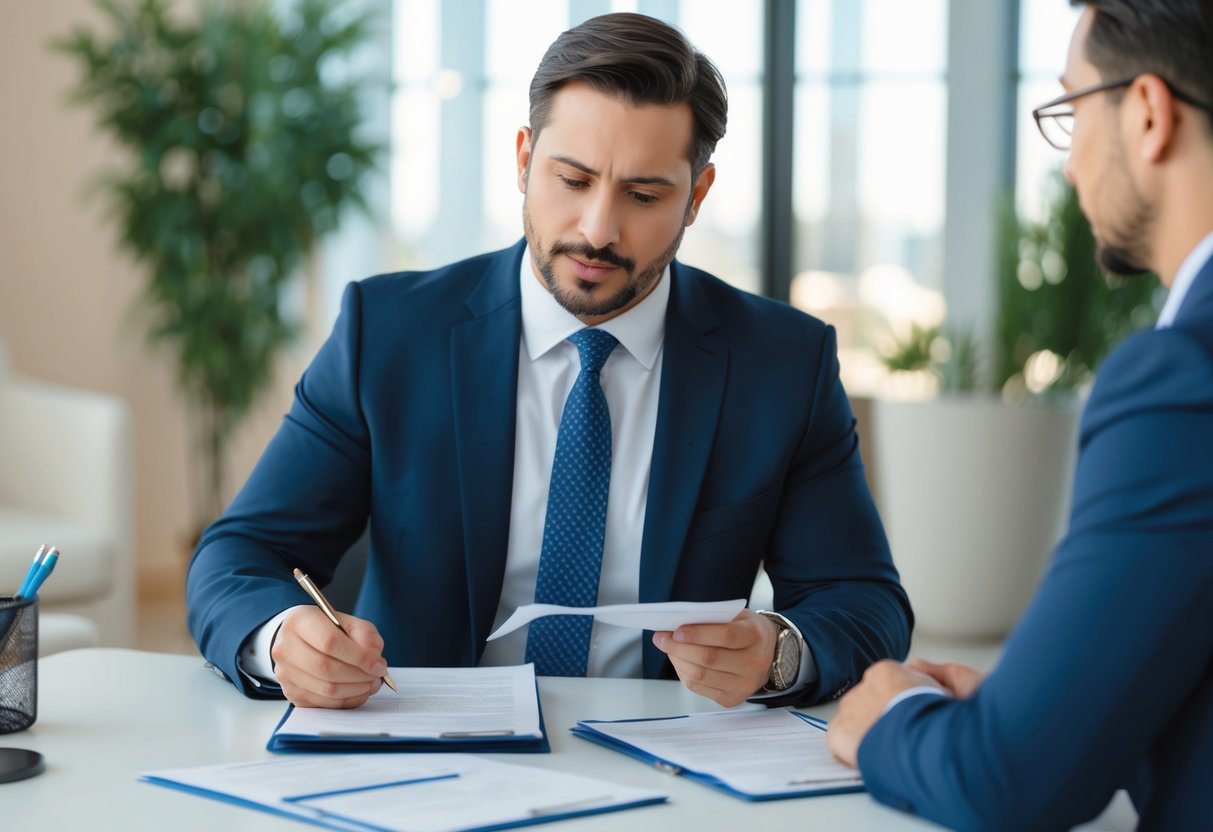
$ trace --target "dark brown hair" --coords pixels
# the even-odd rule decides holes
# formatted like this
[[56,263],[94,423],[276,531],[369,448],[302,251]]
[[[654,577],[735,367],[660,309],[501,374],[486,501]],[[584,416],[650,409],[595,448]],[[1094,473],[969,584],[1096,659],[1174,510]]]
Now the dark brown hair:
[[[1085,54],[1105,82],[1132,77],[1144,73],[1153,73],[1164,79],[1172,88],[1201,103],[1206,111],[1213,103],[1213,4],[1208,0],[1071,0],[1073,5],[1090,5],[1095,13],[1085,44]],[[1123,91],[1112,91],[1113,96]]]
[[709,161],[718,140],[724,135],[727,121],[727,95],[723,79],[712,61],[699,51],[675,28],[654,18],[634,13],[617,13],[597,16],[564,32],[548,47],[530,84],[530,124],[533,142],[550,119],[552,97],[566,82],[579,81],[608,96],[618,97],[632,106],[646,104],[669,105],[689,104],[694,117],[694,131],[688,155],[695,177]]

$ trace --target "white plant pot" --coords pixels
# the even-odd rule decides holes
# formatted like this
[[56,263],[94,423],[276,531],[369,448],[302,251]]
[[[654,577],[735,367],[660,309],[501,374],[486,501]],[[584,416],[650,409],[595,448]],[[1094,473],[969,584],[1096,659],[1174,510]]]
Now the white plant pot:
[[950,638],[987,638],[1003,636],[1011,630],[1028,603],[1066,526],[1075,457],[1079,408],[1077,402],[1056,406],[1008,405],[993,397],[956,395],[920,402],[875,401],[872,414],[876,491],[895,562],[914,609],[917,631]]

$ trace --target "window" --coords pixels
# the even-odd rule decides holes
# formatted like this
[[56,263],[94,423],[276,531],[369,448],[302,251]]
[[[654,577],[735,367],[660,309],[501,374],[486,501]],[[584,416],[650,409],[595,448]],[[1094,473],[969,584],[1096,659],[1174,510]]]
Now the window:
[[1069,41],[1082,9],[1052,0],[1021,0],[1020,74],[1017,96],[1018,102],[1017,184],[1016,208],[1025,219],[1039,221],[1044,218],[1047,189],[1042,187],[1050,174],[1065,165],[1065,154],[1051,147],[1040,135],[1031,114],[1032,109],[1062,93],[1059,79],[1064,70]]

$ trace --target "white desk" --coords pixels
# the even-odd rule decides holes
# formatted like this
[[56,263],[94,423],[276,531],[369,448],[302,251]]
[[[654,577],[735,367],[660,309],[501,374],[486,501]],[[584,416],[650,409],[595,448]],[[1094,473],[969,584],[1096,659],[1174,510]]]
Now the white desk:
[[[136,781],[141,771],[269,758],[264,745],[285,709],[281,701],[250,701],[204,667],[201,658],[113,649],[83,649],[58,654],[40,661],[38,722],[26,732],[0,736],[0,746],[36,749],[46,757],[46,772],[30,780],[0,785],[0,812],[5,830],[95,830],[166,829],[175,830],[302,830],[303,824]],[[937,827],[877,805],[864,793],[751,804],[660,771],[566,733],[581,718],[609,719],[711,710],[716,706],[673,682],[642,680],[541,678],[540,693],[552,754],[492,754],[506,762],[585,773],[621,783],[660,789],[670,794],[669,804],[571,820],[539,827],[584,832],[595,830],[789,830],[923,830]],[[828,718],[831,705],[811,710]]]

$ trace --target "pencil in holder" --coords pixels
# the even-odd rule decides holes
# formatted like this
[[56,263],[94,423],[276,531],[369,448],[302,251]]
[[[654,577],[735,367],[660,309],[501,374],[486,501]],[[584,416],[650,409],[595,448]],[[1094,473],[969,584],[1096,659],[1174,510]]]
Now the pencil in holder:
[[36,596],[31,598],[15,598],[11,596],[0,596],[0,735],[28,729],[36,720],[37,702],[38,607]]

